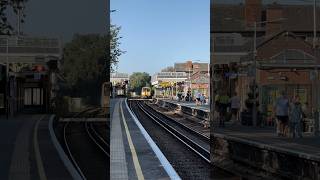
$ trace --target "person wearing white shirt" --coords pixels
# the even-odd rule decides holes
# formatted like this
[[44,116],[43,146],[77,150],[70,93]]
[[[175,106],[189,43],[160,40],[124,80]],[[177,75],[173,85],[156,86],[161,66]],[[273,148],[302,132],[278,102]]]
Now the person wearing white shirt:
[[232,118],[231,118],[234,123],[239,121],[239,117],[238,113],[240,108],[240,97],[236,95],[238,94],[235,92],[233,97],[230,99],[231,105]]

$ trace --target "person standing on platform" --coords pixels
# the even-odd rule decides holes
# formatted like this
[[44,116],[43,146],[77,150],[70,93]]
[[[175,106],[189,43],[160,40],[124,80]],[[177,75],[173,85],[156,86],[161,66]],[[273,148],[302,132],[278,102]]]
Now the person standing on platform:
[[201,93],[199,92],[197,92],[196,97],[196,105],[198,106],[200,103],[201,97]]
[[219,116],[220,116],[219,118],[220,122],[219,120],[219,125],[220,127],[224,127],[225,126],[225,122],[227,113],[227,109],[230,103],[230,99],[228,95],[227,96],[226,92],[222,92],[222,93],[221,97],[220,95],[218,99],[219,107]]
[[235,123],[239,122],[239,117],[238,113],[240,108],[240,97],[236,95],[238,94],[235,92],[233,97],[232,97],[230,101],[231,101],[231,108],[232,116],[231,118],[233,123]]
[[205,102],[205,98],[204,94],[201,94],[200,99],[200,103],[202,106]]
[[287,127],[289,118],[288,113],[289,115],[289,101],[287,97],[286,98],[286,93],[283,91],[281,94],[281,95],[276,101],[274,108],[275,114],[277,118],[277,136],[286,136]]
[[220,110],[219,112],[220,105],[219,102],[219,95],[216,89],[214,93],[216,94],[214,98],[215,107],[214,110],[216,113],[215,112],[216,116],[213,118],[217,119],[219,115]]
[[296,135],[301,138],[302,136],[302,127],[303,115],[302,106],[300,102],[299,96],[295,96],[295,97],[292,104],[291,103],[290,112],[290,130],[292,133],[292,137],[295,138],[296,136]]

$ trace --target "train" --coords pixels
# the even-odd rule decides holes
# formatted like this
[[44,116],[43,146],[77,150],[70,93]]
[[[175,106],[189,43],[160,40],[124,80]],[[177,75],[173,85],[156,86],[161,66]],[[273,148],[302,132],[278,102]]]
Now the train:
[[141,98],[151,98],[151,88],[149,87],[142,87],[141,94]]

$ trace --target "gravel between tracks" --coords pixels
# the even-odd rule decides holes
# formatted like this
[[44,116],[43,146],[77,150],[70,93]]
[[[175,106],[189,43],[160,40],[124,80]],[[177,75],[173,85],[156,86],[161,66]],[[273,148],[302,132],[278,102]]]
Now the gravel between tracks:
[[130,101],[131,107],[146,130],[165,155],[180,176],[184,179],[210,179],[210,164],[209,164],[194,153],[179,141],[165,131],[156,124],[138,108],[136,104],[132,105],[131,103],[137,103]]

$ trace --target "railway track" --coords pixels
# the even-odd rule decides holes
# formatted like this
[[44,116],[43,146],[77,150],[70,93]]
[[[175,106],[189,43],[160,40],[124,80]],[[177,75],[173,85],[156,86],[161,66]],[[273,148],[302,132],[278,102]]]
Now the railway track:
[[208,151],[209,149],[204,148],[197,142],[193,142],[193,140],[187,137],[182,134],[180,129],[173,127],[166,122],[156,114],[147,109],[143,104],[136,101],[129,101],[129,105],[141,123],[152,138],[159,147],[169,161],[182,179],[190,179],[191,177],[194,179],[210,179],[210,170],[211,165],[209,160],[210,156]]
[[[193,117],[184,117],[186,116],[179,114],[181,113],[170,113],[171,110],[167,108],[161,107],[160,107],[154,103],[146,103],[146,105],[155,111],[156,111],[162,116],[171,120],[171,121],[175,121],[188,129],[190,129],[195,132],[205,139],[209,140],[210,128],[204,128],[203,120],[199,119],[193,119]],[[187,116],[190,116],[188,113]]]
[[196,127],[189,126],[183,123],[170,118],[163,114],[155,110],[150,106],[145,103],[134,101],[129,101],[129,105],[145,128],[175,169],[182,179],[198,179],[237,180],[241,179],[240,177],[216,167],[213,167],[210,163],[210,139],[205,135]]
[[174,121],[164,116],[162,116],[156,112],[149,108],[149,112],[147,109],[147,106],[145,106],[140,103],[138,103],[138,105],[142,111],[152,119],[159,125],[164,128],[167,132],[171,134],[181,142],[184,144],[191,150],[208,163],[210,164],[210,149],[209,138],[190,128],[176,121]]
[[181,119],[178,121],[167,116],[157,111],[147,103],[145,103],[145,107],[151,112],[155,115],[160,119],[161,119],[170,125],[181,131],[184,135],[196,142],[203,147],[209,152],[210,150],[210,140],[209,136],[205,135],[202,131],[201,129],[203,129],[203,125],[198,123],[191,123],[190,121],[183,119]]
[[71,161],[83,179],[108,179],[109,175],[109,172],[107,172],[108,167],[108,163],[105,163],[110,159],[109,144],[108,137],[102,135],[101,129],[108,129],[103,125],[107,125],[107,123],[95,122],[90,122],[86,119],[92,117],[101,110],[98,108],[90,108],[74,116],[74,118],[84,116],[85,120],[77,122],[74,121],[70,122],[65,122],[63,129],[63,143],[65,151]]

